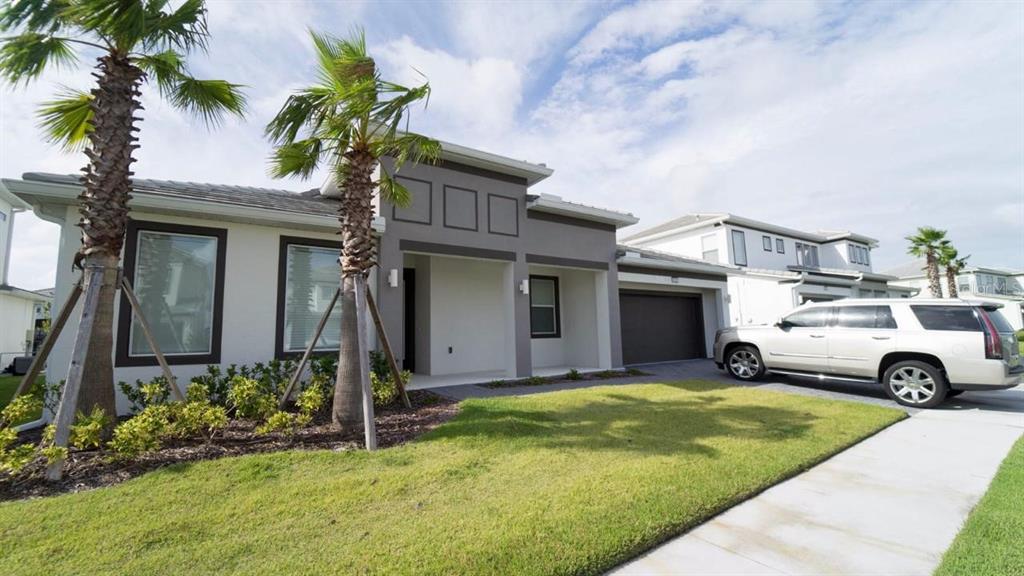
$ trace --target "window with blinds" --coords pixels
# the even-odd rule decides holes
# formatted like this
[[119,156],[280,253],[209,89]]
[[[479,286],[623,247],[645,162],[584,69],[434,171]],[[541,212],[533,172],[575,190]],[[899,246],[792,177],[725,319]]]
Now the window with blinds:
[[[284,316],[282,340],[283,352],[303,352],[311,342],[317,326],[338,287],[340,270],[338,262],[339,250],[334,248],[289,244],[286,251],[286,274],[284,284]],[[340,343],[340,306],[336,303],[328,321],[314,349],[319,350],[338,350]]]

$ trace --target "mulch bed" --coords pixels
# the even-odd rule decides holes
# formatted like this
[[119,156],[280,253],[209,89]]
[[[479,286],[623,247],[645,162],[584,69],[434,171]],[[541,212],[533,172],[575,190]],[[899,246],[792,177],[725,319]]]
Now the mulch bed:
[[542,377],[536,376],[520,379],[498,380],[480,385],[486,388],[494,389],[529,386],[537,386],[557,383],[602,380],[627,377],[642,376],[648,376],[652,374],[633,368],[621,370],[606,370],[594,372],[580,372],[569,378],[569,373],[559,376]]
[[[329,417],[325,415],[320,420],[290,436],[278,433],[261,435],[255,433],[256,423],[233,420],[208,444],[195,440],[167,441],[162,449],[129,461],[112,460],[109,453],[97,450],[72,451],[65,465],[63,480],[51,483],[44,480],[42,463],[37,463],[17,478],[0,480],[0,501],[53,495],[113,485],[162,467],[185,462],[194,462],[238,455],[294,450],[328,449],[338,451],[358,450],[363,448],[362,430],[344,435],[331,427]],[[376,409],[375,419],[379,448],[385,448],[409,442],[454,417],[458,410],[457,402],[426,391],[409,391],[412,409],[406,409],[400,405]],[[25,441],[38,443],[42,430],[34,430],[21,435]]]

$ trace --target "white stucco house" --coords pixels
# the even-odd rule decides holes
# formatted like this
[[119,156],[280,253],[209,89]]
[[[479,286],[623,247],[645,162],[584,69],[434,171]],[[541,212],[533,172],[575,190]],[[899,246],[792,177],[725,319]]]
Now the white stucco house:
[[[978,266],[967,266],[957,277],[957,291],[959,297],[996,303],[1002,305],[1001,311],[1015,330],[1024,329],[1024,271],[1005,268]],[[892,284],[915,289],[920,297],[933,297],[929,292],[925,260],[919,259],[888,270],[886,274],[898,277]],[[948,285],[944,270],[940,269],[940,284],[943,297],[949,297]]]
[[45,304],[46,296],[13,286],[8,283],[11,255],[11,243],[16,213],[30,209],[28,204],[0,185],[0,370],[5,369],[15,357],[31,355],[37,307]]
[[632,233],[621,240],[628,248],[641,248],[729,266],[726,316],[730,325],[770,323],[792,308],[805,302],[864,297],[908,297],[915,292],[912,288],[891,284],[895,277],[873,272],[871,253],[879,244],[874,238],[848,231],[827,231],[807,232],[727,213],[703,213],[685,215],[656,226]]

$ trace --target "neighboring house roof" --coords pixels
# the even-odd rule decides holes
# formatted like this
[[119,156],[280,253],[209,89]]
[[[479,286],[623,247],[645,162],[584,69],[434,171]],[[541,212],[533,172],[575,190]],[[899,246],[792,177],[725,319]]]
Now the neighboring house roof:
[[[900,279],[906,279],[926,277],[926,262],[924,258],[914,260],[905,264],[884,271],[884,274],[890,275]],[[964,274],[981,273],[1005,276],[1013,276],[1024,275],[1024,271],[1017,270],[1006,268],[1002,268],[978,266],[967,266],[959,273]]]
[[38,302],[45,302],[48,298],[35,292],[28,290],[19,288],[6,284],[0,284],[0,294],[8,295],[27,300]]
[[891,275],[847,269],[840,269],[820,267],[811,267],[792,265],[787,267],[791,271],[822,276],[826,276],[845,277],[855,279],[864,279],[864,280],[885,282],[898,279]]
[[527,209],[532,210],[599,222],[614,225],[617,229],[637,223],[638,219],[630,213],[606,209],[563,200],[560,196],[549,194],[541,194],[539,195],[527,195]]
[[30,205],[7,189],[0,181],[0,198],[10,204],[17,209],[22,209],[26,210],[30,209]]
[[670,253],[620,244],[617,247],[617,259],[620,265],[630,265],[661,270],[677,270],[725,275],[742,272],[738,267],[710,262],[701,259],[685,257]]
[[805,232],[757,220],[747,218],[728,213],[697,213],[684,215],[669,221],[641,231],[622,239],[623,242],[633,242],[646,240],[716,224],[730,224],[809,241],[821,244],[843,240],[850,240],[865,243],[875,248],[878,244],[878,240],[864,235],[848,231],[825,230],[814,233]]

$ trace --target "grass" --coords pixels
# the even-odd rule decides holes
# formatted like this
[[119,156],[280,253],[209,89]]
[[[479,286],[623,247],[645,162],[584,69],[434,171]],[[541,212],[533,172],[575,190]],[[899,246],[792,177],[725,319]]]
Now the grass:
[[519,397],[467,400],[457,417],[414,443],[373,453],[287,452],[177,465],[110,488],[43,499],[0,504],[0,561],[6,574],[70,573],[385,574],[598,574],[905,417],[903,412],[888,408],[695,381],[590,388]]
[[[21,376],[0,376],[0,409],[6,406],[11,400],[22,378]],[[45,378],[41,377],[37,381],[37,386],[32,388],[32,392],[36,397],[41,399],[43,392],[42,384]],[[30,417],[27,421],[38,419],[41,413]],[[24,422],[17,422],[19,424]]]
[[1024,547],[1021,542],[1024,530],[1024,436],[1012,448],[985,495],[970,515],[964,527],[944,556],[935,576],[1001,576],[1013,574],[1024,574]]

